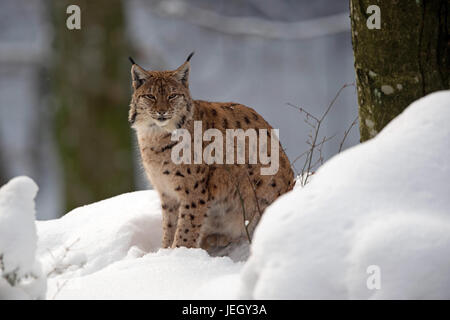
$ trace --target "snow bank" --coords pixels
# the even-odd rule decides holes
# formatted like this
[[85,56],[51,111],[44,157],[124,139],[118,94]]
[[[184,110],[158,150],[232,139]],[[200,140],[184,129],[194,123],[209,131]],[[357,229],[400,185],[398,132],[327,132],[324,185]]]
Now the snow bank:
[[62,274],[66,276],[79,276],[89,274],[97,271],[116,261],[120,260],[126,257],[130,248],[135,247],[144,252],[148,252],[154,250],[160,246],[162,229],[161,224],[161,215],[159,198],[154,191],[139,191],[118,196],[89,205],[74,209],[59,219],[37,222],[39,239],[38,244],[38,254],[44,263],[46,272],[51,276]]
[[[373,139],[334,157],[320,168],[306,188],[298,188],[285,195],[269,207],[255,233],[251,256],[242,273],[242,283],[239,293],[240,298],[271,299],[415,299],[450,298],[450,90],[432,94],[415,102]],[[379,288],[368,285],[373,282],[379,284]]]
[[[44,265],[44,269],[48,277],[47,299],[170,299],[223,298],[235,296],[239,279],[238,275],[243,263],[234,263],[230,258],[212,258],[203,250],[182,248],[174,250],[160,250],[162,227],[160,201],[156,192],[151,190],[125,194],[76,209],[56,220],[38,222],[38,253]],[[224,283],[223,290],[217,291],[213,283]]]
[[41,272],[40,263],[35,260],[37,240],[35,222],[35,204],[34,199],[37,193],[38,189],[37,185],[28,177],[16,177],[0,188],[0,299],[32,299],[43,298],[45,295],[46,285],[45,278]]
[[[177,249],[162,249],[155,253],[149,253],[142,257],[133,257],[114,263],[98,272],[78,278],[73,278],[66,283],[67,287],[56,296],[59,299],[187,299],[198,299],[229,298],[235,297],[238,286],[238,274],[241,268],[241,263],[235,263],[229,258],[211,258],[204,250],[181,248]],[[220,291],[213,283],[221,283]],[[224,281],[230,277],[232,281]]]

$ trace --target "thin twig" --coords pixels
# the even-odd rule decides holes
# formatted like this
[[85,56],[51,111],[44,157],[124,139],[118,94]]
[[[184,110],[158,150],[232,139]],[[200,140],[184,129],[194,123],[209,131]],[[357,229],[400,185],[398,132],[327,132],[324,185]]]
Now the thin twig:
[[319,156],[315,163],[312,166],[313,171],[315,167],[320,163],[321,166],[323,163],[323,152],[322,154],[323,148],[323,144],[326,138],[326,136],[324,136],[321,143],[318,146]]
[[63,287],[67,284],[68,280],[69,279],[65,279],[61,286],[58,280],[57,285],[57,289],[51,300],[55,300],[57,295],[59,294]]
[[354,126],[356,125],[358,119],[358,115],[353,121],[349,127],[344,133],[344,135],[339,147],[338,153],[340,153],[342,149],[346,139],[349,133],[353,127]]
[[[308,150],[304,152],[295,158],[291,163],[292,164],[296,163],[295,162],[299,160],[305,155],[311,151],[309,150]],[[328,138],[327,138],[317,145],[316,144],[316,148],[317,148],[323,144],[329,141],[335,137],[336,135],[335,133],[334,135]]]
[[298,107],[290,103],[287,103],[287,105],[296,109],[300,111],[301,112],[305,113],[307,117],[305,120],[305,122],[310,119],[307,118],[311,118],[318,122],[320,121],[319,119],[303,108],[302,107]]
[[55,260],[57,260],[50,251],[50,250],[46,249],[50,252],[50,254],[55,261],[55,267],[51,270],[48,272],[46,276],[48,277],[52,274],[57,271],[58,267],[57,264],[65,259],[67,255],[73,246],[80,241],[80,238],[78,238],[72,242],[69,246],[65,246],[64,249],[64,251],[62,257],[59,258],[59,262]]
[[258,199],[257,195],[256,190],[251,180],[250,176],[247,169],[246,171],[247,177],[249,182],[251,186],[253,191],[256,204],[259,215],[259,218],[263,217],[262,216],[262,212],[260,208]]
[[248,226],[246,223],[246,215],[244,201],[241,193],[240,192],[239,188],[239,184],[237,184],[236,187],[240,200],[242,208],[244,221],[244,225],[247,237],[250,244],[251,244],[251,238],[248,230]]
[[[323,163],[323,157],[322,152],[324,143],[335,137],[328,138],[324,137],[319,144],[318,139],[322,123],[330,111],[339,96],[344,89],[350,86],[355,86],[354,82],[349,84],[344,84],[338,91],[320,118],[315,116],[311,113],[303,108],[287,103],[287,105],[305,114],[305,118],[304,120],[307,125],[311,127],[312,131],[308,134],[307,145],[311,148],[295,158],[293,162],[291,162],[291,167],[297,172],[294,163],[306,155],[306,158],[301,171],[301,177],[300,181],[302,186],[306,185],[310,176],[312,175],[311,171],[313,171],[316,166]],[[340,151],[351,128],[354,124],[352,122],[352,126],[345,133],[343,142],[341,142]],[[317,149],[319,152],[319,158],[313,163],[314,153]],[[310,122],[312,118],[314,122]]]
[[[239,183],[236,183],[235,185],[237,193],[238,193],[242,209],[243,214],[244,228],[246,232],[247,237],[250,244],[251,244],[251,238],[248,230],[248,226],[246,224],[246,214],[244,200],[240,191],[239,187]],[[232,181],[234,180],[228,167],[226,167],[226,169]]]

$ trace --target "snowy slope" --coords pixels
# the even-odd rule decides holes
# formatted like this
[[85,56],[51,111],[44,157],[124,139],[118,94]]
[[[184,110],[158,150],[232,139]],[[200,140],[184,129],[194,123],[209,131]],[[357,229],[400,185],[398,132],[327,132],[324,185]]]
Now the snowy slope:
[[[185,299],[210,299],[219,298],[224,299],[236,297],[239,279],[238,275],[241,268],[241,263],[235,263],[229,258],[210,258],[204,250],[180,248],[175,250],[160,250],[155,253],[150,253],[141,257],[142,252],[134,252],[126,259],[116,262],[97,272],[86,276],[72,278],[65,284],[60,280],[50,279],[49,283],[50,289],[48,298],[54,298],[57,283],[64,285],[61,290],[56,296],[57,299]],[[219,292],[215,283],[221,283],[221,288]]]
[[45,295],[46,287],[45,277],[42,273],[39,261],[36,261],[36,246],[35,207],[34,199],[37,193],[38,189],[37,185],[28,177],[16,177],[8,183],[0,188],[0,299],[30,299],[43,298]]
[[[235,263],[229,258],[211,258],[202,250],[190,250],[183,248],[172,250],[160,250],[162,226],[159,198],[155,191],[140,191],[122,195],[73,210],[60,219],[48,221],[38,221],[39,247],[38,254],[43,262],[45,272],[48,276],[47,299],[151,299],[222,298],[233,297],[238,287],[238,275],[243,263]],[[214,283],[224,283],[224,289],[217,292]]]
[[[300,299],[304,298],[345,299],[403,299],[450,298],[450,90],[432,94],[415,102],[389,125],[375,138],[334,157],[319,169],[311,183],[302,189],[298,188],[281,198],[268,209],[255,233],[251,256],[243,271],[239,297],[244,298],[269,299]],[[370,266],[377,267],[381,288],[369,290],[366,281],[374,274]]]
[[140,191],[119,196],[75,209],[59,219],[37,222],[39,239],[38,244],[38,253],[45,266],[45,272],[52,276],[62,274],[66,277],[71,276],[83,276],[97,271],[117,261],[124,259],[132,248],[146,252],[153,251],[159,247],[162,230],[159,197],[152,191]]

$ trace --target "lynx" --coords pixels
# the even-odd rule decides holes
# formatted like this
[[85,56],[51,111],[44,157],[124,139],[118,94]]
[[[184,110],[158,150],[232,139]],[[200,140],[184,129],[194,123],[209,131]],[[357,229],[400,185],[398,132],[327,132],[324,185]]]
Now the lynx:
[[[191,53],[185,62],[175,70],[167,71],[152,71],[143,69],[130,58],[132,65],[131,71],[133,91],[129,111],[129,121],[132,127],[136,131],[139,148],[146,175],[160,196],[163,215],[163,231],[162,248],[173,248],[182,246],[192,248],[202,248],[210,252],[216,248],[221,248],[251,237],[262,213],[277,198],[293,188],[293,174],[287,157],[281,147],[279,153],[279,169],[274,175],[264,175],[260,174],[261,163],[228,164],[206,163],[175,164],[172,160],[171,154],[177,142],[172,140],[172,133],[179,129],[184,129],[193,134],[195,121],[201,121],[204,130],[214,128],[225,134],[226,129],[255,129],[259,135],[258,129],[265,129],[269,139],[272,127],[253,109],[237,103],[210,102],[192,99],[189,88],[189,77]],[[248,160],[250,151],[245,144],[245,159]],[[272,140],[267,139],[268,151]],[[195,149],[190,156],[195,157]]]

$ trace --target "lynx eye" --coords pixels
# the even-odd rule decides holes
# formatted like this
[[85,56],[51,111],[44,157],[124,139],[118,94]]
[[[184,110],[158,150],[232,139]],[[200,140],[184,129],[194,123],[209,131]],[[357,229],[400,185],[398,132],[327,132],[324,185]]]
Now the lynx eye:
[[177,95],[179,94],[170,94],[172,95],[168,96],[168,100],[171,100],[179,96]]
[[152,95],[150,94],[144,94],[146,95],[142,95],[141,97],[154,101],[157,99]]

